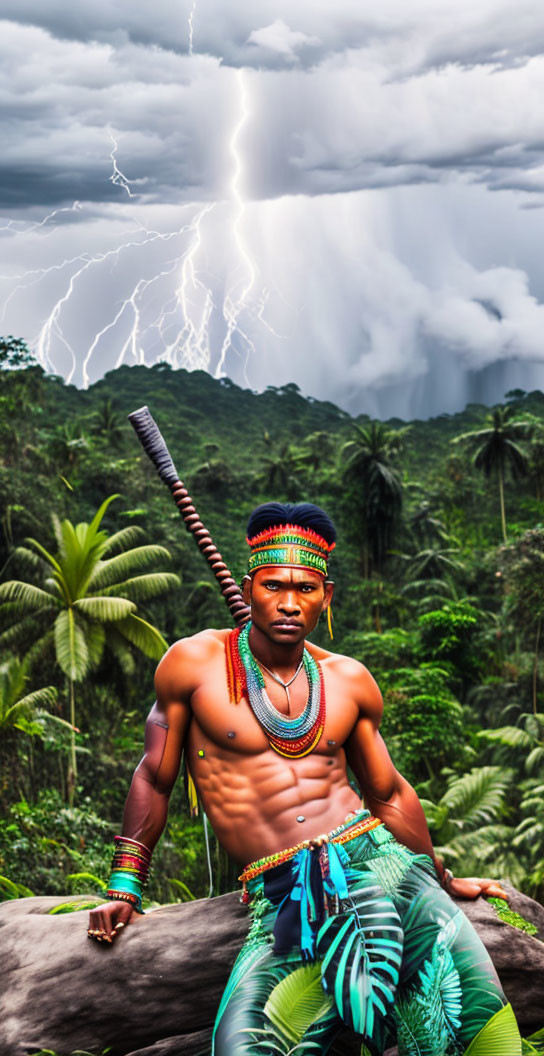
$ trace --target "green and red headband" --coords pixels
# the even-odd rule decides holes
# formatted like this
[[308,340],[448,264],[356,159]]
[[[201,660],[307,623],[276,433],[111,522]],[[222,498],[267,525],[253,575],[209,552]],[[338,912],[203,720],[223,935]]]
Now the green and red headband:
[[251,549],[248,570],[250,574],[263,567],[274,566],[301,567],[319,573],[325,577],[327,576],[327,562],[336,544],[327,542],[324,538],[311,529],[297,525],[287,524],[269,528],[246,540]]

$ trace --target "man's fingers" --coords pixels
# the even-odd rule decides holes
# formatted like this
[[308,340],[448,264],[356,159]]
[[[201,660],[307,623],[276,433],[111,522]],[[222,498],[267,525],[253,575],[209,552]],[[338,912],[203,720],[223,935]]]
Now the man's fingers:
[[492,881],[483,889],[483,893],[488,896],[493,897],[500,898],[508,901],[509,899],[508,893],[502,888],[499,882]]
[[479,883],[471,878],[471,879],[454,877],[450,884],[449,893],[458,897],[470,899],[473,899],[477,897],[481,894],[481,887]]
[[508,894],[502,887],[499,881],[494,880],[490,878],[472,878],[473,882],[479,884],[483,895],[501,898],[508,901]]
[[101,933],[101,937],[102,941],[111,942],[112,941],[111,932],[111,925],[108,913],[101,910],[99,910],[99,926]]

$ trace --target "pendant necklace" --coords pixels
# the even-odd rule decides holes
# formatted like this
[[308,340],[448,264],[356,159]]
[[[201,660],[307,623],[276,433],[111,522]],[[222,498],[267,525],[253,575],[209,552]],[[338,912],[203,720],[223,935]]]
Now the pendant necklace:
[[303,659],[302,657],[294,674],[289,681],[285,682],[274,672],[268,668],[266,666],[262,661],[257,661],[260,667],[265,671],[286,691],[287,699],[288,714],[290,714],[290,699],[289,688],[295,680],[303,667]]
[[[266,690],[263,672],[249,645],[250,622],[244,628],[231,631],[227,637],[225,645],[228,687],[231,701],[238,704],[245,695],[257,720],[265,732],[272,748],[279,754],[291,758],[301,758],[314,750],[323,734],[326,708],[324,682],[321,667],[308,650],[304,648],[301,664],[305,671],[309,688],[308,700],[302,713],[293,719],[282,714],[272,703]],[[300,671],[300,664],[295,674],[286,684],[274,672],[267,672],[285,688],[286,692]]]

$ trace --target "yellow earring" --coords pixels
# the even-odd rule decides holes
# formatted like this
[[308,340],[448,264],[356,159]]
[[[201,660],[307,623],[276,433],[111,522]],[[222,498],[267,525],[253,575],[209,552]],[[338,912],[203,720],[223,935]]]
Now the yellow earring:
[[334,637],[332,629],[332,610],[330,604],[327,609],[327,621],[329,634],[332,641]]

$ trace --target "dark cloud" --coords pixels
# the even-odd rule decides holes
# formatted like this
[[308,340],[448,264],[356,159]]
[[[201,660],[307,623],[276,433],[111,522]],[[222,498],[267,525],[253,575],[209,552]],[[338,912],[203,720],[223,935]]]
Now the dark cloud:
[[227,370],[237,381],[256,388],[295,380],[306,393],[334,398],[348,408],[407,413],[409,401],[435,401],[440,384],[453,401],[485,383],[491,388],[540,367],[543,322],[542,213],[544,182],[544,18],[533,1],[460,0],[453,6],[430,0],[391,0],[363,9],[359,0],[341,0],[334,8],[308,0],[221,4],[212,1],[104,0],[73,6],[61,0],[4,0],[0,44],[2,234],[9,262],[0,278],[0,325],[25,334],[46,365],[86,383],[117,362],[151,362],[160,356],[181,365]]

